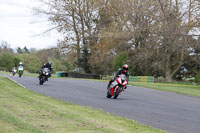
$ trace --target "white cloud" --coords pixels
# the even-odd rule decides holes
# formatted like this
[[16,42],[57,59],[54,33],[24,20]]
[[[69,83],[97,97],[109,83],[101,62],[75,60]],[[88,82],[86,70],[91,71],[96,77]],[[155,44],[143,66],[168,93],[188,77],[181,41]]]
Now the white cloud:
[[48,34],[47,34],[40,36],[36,36],[34,35],[40,34],[46,30],[52,27],[54,27],[47,21],[47,17],[42,15],[38,16],[33,16],[33,12],[31,7],[35,6],[37,4],[33,2],[35,1],[29,0],[0,0],[0,41],[2,40],[6,41],[11,44],[12,48],[28,46],[26,47],[31,48],[46,48],[52,46],[56,46],[57,39],[61,36],[60,34],[55,31],[53,31]]

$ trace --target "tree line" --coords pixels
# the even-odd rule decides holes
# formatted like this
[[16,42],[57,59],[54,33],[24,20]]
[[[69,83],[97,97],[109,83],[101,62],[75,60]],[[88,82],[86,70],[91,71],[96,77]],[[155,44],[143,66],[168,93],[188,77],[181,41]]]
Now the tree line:
[[66,55],[66,58],[76,66],[84,68],[87,73],[110,74],[117,70],[123,63],[127,63],[129,66],[129,72],[133,75],[151,75],[156,77],[163,76],[167,81],[171,81],[174,79],[181,79],[184,71],[186,76],[195,76],[200,70],[200,36],[199,32],[200,8],[200,2],[196,0],[190,0],[186,1],[180,0],[40,0],[41,6],[35,9],[38,12],[48,15],[49,19],[55,26],[54,28],[61,32],[64,36],[63,40],[60,40],[57,46],[60,52]]
[[26,71],[33,73],[39,73],[40,68],[43,64],[49,62],[47,61],[51,61],[53,66],[53,70],[54,74],[56,71],[68,71],[73,70],[73,64],[68,61],[65,57],[65,55],[61,55],[57,48],[53,48],[37,50],[33,48],[32,49],[28,49],[27,47],[22,48],[18,47],[17,50],[12,49],[8,43],[4,41],[2,41],[0,45],[0,70],[5,71],[11,71],[13,67],[17,67],[20,61],[21,62],[25,65],[24,66]]

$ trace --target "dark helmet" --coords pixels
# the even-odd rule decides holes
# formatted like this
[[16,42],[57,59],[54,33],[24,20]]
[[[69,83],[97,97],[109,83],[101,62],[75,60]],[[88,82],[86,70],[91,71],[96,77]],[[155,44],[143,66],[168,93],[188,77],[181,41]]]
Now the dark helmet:
[[51,61],[48,61],[47,64],[51,65]]
[[128,70],[128,65],[126,64],[124,64],[122,68],[123,72],[127,72]]

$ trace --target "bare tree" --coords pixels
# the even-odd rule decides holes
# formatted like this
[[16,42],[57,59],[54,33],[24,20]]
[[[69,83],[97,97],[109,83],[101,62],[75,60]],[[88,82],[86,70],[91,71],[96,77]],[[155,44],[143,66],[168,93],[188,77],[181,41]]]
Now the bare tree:
[[10,49],[10,44],[9,43],[5,41],[1,41],[0,50],[0,54],[5,53],[13,53],[13,49],[11,47]]
[[[90,72],[88,63],[89,57],[89,45],[92,45],[95,41],[93,37],[92,37],[95,32],[96,32],[95,28],[96,23],[95,22],[98,18],[98,14],[95,13],[94,4],[95,6],[95,1],[91,0],[49,0],[51,1],[44,0],[40,0],[49,8],[39,11],[48,15],[49,15],[49,20],[53,22],[58,30],[58,31],[63,33],[65,37],[64,40],[61,40],[59,45],[58,46],[62,51],[65,50],[70,50],[70,54],[75,55],[75,64],[80,67],[84,67],[85,71]],[[75,52],[76,54],[73,53]]]
[[[159,52],[158,54],[161,58],[159,62],[160,66],[161,68],[162,66],[164,73],[165,71],[165,76],[168,81],[172,81],[172,78],[184,63],[185,58],[189,55],[190,51],[188,50],[190,47],[190,39],[189,32],[191,32],[195,24],[193,20],[192,19],[191,20],[193,11],[192,13],[191,3],[188,4],[190,5],[188,8],[184,9],[181,7],[187,7],[187,3],[184,2],[180,0],[174,0],[164,1],[158,0],[158,1],[162,15],[158,17],[158,21],[160,22],[160,27],[158,36],[161,36],[160,43],[158,43],[159,48]],[[189,14],[189,17],[187,17],[187,14]],[[188,18],[188,21],[186,21],[186,18]]]

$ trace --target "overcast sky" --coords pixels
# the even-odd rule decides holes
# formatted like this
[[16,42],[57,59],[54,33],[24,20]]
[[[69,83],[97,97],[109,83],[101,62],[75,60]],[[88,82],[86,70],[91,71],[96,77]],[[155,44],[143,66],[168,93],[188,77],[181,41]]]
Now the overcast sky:
[[21,47],[22,49],[25,45],[28,48],[35,48],[39,49],[53,47],[51,46],[56,46],[56,43],[59,36],[57,32],[53,31],[47,34],[44,34],[39,36],[37,35],[42,33],[46,30],[52,27],[54,27],[47,21],[47,17],[40,15],[34,15],[33,10],[32,12],[32,7],[36,6],[37,3],[33,2],[37,0],[0,0],[0,41],[4,41],[8,42],[11,46],[11,48]]

